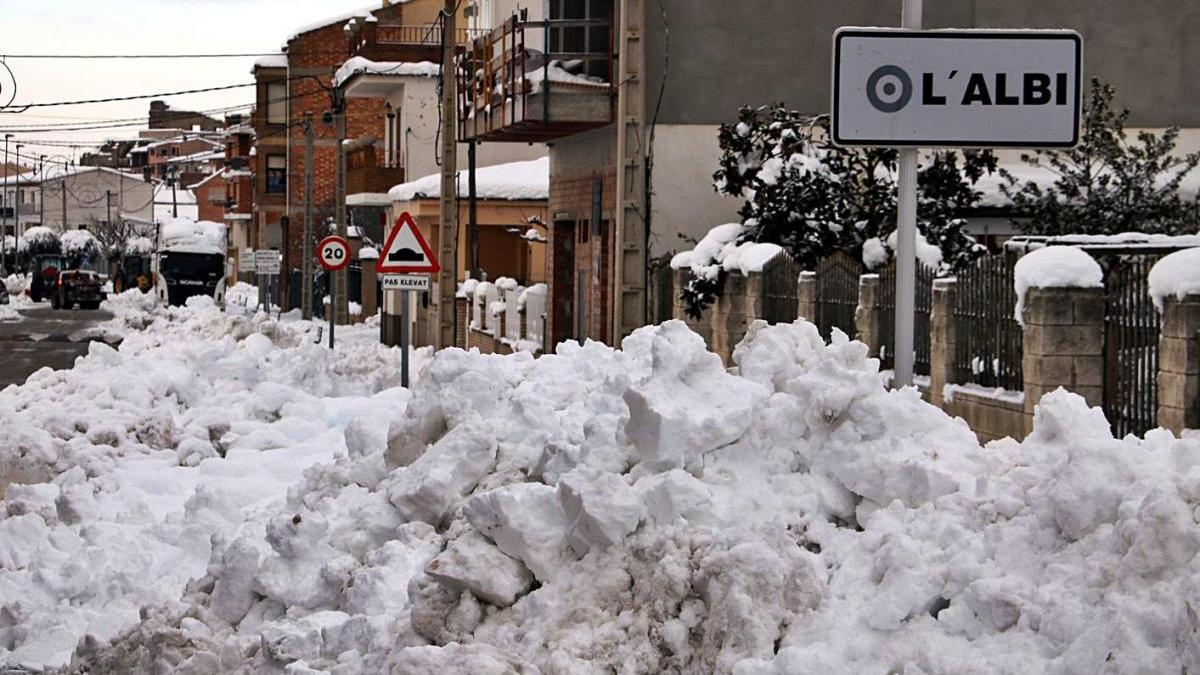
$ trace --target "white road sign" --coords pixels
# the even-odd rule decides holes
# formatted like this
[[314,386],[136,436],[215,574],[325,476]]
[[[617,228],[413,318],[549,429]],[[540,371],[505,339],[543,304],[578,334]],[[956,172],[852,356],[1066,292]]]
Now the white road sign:
[[833,139],[838,145],[952,147],[1069,147],[1077,144],[1079,132],[1082,38],[1074,31],[920,31],[844,28],[834,34],[832,123]]
[[240,253],[238,260],[238,272],[245,273],[252,273],[256,271],[255,254],[254,250],[247,250],[243,249]]
[[409,291],[427,291],[430,287],[430,277],[427,275],[382,275],[381,280],[382,290]]
[[273,250],[256,250],[254,254],[256,270],[257,274],[264,275],[279,275],[281,270],[281,252]]

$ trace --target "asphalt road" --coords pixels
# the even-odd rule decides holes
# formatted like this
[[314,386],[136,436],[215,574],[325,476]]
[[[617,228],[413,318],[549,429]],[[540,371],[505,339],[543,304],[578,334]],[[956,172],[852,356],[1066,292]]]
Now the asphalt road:
[[89,338],[80,334],[86,329],[113,317],[110,313],[98,310],[54,310],[47,305],[18,311],[25,319],[14,322],[0,322],[0,390],[11,384],[22,384],[29,375],[43,367],[62,369],[72,367],[76,358],[87,353]]

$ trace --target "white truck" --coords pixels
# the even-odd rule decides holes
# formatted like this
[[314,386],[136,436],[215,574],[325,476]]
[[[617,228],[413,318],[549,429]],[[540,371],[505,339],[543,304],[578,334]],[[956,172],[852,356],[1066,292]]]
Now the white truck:
[[161,303],[171,305],[183,305],[190,296],[207,295],[219,304],[225,303],[227,231],[223,224],[210,221],[196,221],[186,218],[173,218],[158,225],[157,240],[151,263],[154,292]]

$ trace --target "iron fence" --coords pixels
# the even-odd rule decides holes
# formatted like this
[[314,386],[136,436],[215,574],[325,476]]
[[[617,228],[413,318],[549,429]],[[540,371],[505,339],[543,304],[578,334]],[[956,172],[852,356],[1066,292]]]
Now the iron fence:
[[1013,270],[1016,256],[1001,253],[982,257],[971,266],[958,274],[958,298],[954,313],[957,329],[957,341],[955,357],[956,381],[1017,391],[1023,390],[1022,356],[1023,342],[1023,329],[1014,316],[1016,301]]
[[[928,376],[930,372],[931,355],[930,336],[930,318],[932,306],[932,287],[936,272],[918,261],[916,275],[914,327],[914,374]],[[879,298],[881,342],[879,358],[883,369],[894,369],[896,277],[895,261],[893,261],[880,272]]]
[[1120,437],[1130,433],[1141,435],[1157,426],[1157,383],[1161,318],[1150,297],[1148,279],[1149,271],[1161,256],[1155,255],[1098,256],[1105,271],[1105,332],[1103,408],[1115,434]]
[[772,324],[793,323],[799,316],[799,277],[801,270],[800,266],[787,252],[781,252],[763,266],[762,279],[763,305],[762,304],[763,319]]
[[831,339],[832,329],[836,327],[853,339],[857,333],[855,316],[858,303],[859,278],[864,271],[862,263],[845,252],[839,252],[821,261],[818,266],[816,279],[817,287],[817,325],[823,338]]

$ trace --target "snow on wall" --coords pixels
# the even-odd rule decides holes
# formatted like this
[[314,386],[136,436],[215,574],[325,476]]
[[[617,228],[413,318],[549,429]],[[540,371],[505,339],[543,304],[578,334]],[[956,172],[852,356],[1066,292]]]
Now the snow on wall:
[[1173,296],[1181,300],[1187,295],[1200,293],[1200,248],[1192,248],[1170,254],[1164,257],[1155,264],[1148,277],[1149,291],[1155,305],[1159,311],[1163,311],[1166,298]]
[[[476,189],[478,199],[509,200],[543,200],[549,198],[549,157],[544,157],[530,161],[516,162],[480,168],[476,172]],[[420,179],[395,186],[388,193],[392,201],[410,201],[416,199],[435,199],[440,197],[441,187],[441,174],[434,174]],[[467,176],[463,170],[457,173],[459,194],[467,194]]]
[[333,81],[333,86],[337,87],[355,75],[364,74],[396,76],[412,76],[432,78],[439,77],[441,70],[440,64],[429,62],[378,62],[359,56],[355,56],[344,62],[335,73]]
[[671,269],[681,269],[688,268],[697,278],[715,279],[721,270],[728,272],[738,272],[744,275],[754,272],[761,272],[766,264],[783,250],[779,245],[768,243],[747,242],[737,243],[737,239],[743,232],[743,225],[735,222],[714,227],[701,240],[694,249],[677,253],[670,261]]
[[1029,288],[1053,288],[1057,287],[1090,288],[1103,287],[1103,271],[1097,262],[1089,255],[1081,249],[1065,246],[1052,246],[1033,251],[1025,255],[1016,263],[1014,271],[1014,282],[1017,299],[1014,310],[1016,320],[1023,324],[1023,311],[1025,294]]

